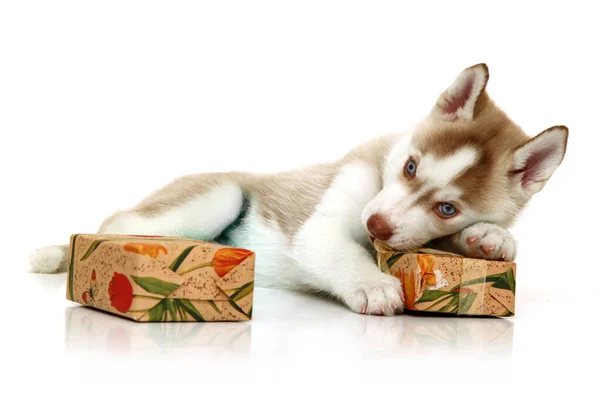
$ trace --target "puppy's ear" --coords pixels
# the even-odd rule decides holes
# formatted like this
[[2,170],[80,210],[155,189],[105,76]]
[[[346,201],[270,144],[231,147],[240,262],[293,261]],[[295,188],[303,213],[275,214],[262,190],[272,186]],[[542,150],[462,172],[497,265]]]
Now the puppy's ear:
[[432,111],[432,115],[442,119],[450,121],[458,120],[471,121],[474,117],[475,107],[479,98],[484,91],[488,81],[489,75],[488,69],[486,65],[482,63],[470,67],[461,72],[449,88],[445,92],[440,95],[437,102]]
[[568,128],[564,126],[554,126],[539,134],[515,150],[513,160],[511,175],[517,190],[523,191],[525,195],[530,196],[540,191],[562,161],[565,155],[568,137]]

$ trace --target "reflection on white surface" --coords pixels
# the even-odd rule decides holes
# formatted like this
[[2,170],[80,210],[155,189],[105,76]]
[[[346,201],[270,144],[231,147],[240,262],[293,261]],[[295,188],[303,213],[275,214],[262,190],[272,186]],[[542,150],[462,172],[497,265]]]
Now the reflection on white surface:
[[[284,352],[290,355],[312,353],[335,354],[348,357],[350,353],[357,358],[384,358],[402,356],[438,355],[448,353],[495,355],[505,357],[511,355],[513,344],[513,321],[498,318],[438,317],[403,315],[388,317],[356,315],[337,303],[314,296],[279,291],[263,290],[256,297],[252,344],[253,349],[262,353],[273,352]],[[302,344],[310,342],[310,350]]]
[[26,274],[23,278],[23,283],[33,290],[35,290],[35,294],[43,295],[54,298],[65,298],[66,294],[66,284],[67,276],[63,273],[58,274]]
[[325,355],[366,359],[447,354],[499,356],[511,356],[513,340],[513,323],[505,319],[490,318],[436,317],[404,315],[393,317],[366,316],[354,314],[335,302],[315,296],[274,290],[256,289],[253,322],[177,323],[140,323],[82,306],[71,306],[65,309],[65,347],[67,352],[99,352],[126,355],[174,356],[178,354],[242,358],[249,355],[257,359],[276,356],[287,356],[303,358]]
[[500,319],[490,319],[484,318],[480,319],[462,318],[420,317],[407,316],[404,321],[404,328],[401,347],[410,348],[413,352],[434,351],[442,350],[461,353],[470,352],[503,355],[508,355],[512,352],[513,334],[513,326],[512,322]]
[[96,351],[126,354],[131,353],[137,354],[142,353],[176,353],[182,350],[213,355],[233,354],[239,356],[249,353],[251,325],[247,323],[235,323],[231,322],[215,323],[140,323],[82,306],[66,307],[65,314],[65,346],[67,351]]
[[[199,382],[205,390],[223,393],[222,387],[230,385],[230,369],[234,369],[239,387],[250,388],[261,398],[266,398],[265,390],[272,388],[280,394],[291,387],[311,391],[315,382],[335,388],[337,399],[341,389],[352,395],[359,387],[365,392],[363,397],[384,397],[382,393],[423,395],[424,388],[431,388],[430,375],[422,371],[435,371],[436,383],[455,387],[457,373],[471,385],[480,384],[488,397],[490,387],[496,387],[501,381],[510,383],[511,391],[519,381],[537,390],[550,382],[566,382],[565,377],[593,382],[595,372],[593,368],[574,368],[597,355],[597,330],[592,311],[581,303],[594,304],[594,292],[581,292],[573,298],[520,286],[517,304],[517,317],[509,319],[411,316],[382,317],[357,315],[336,302],[310,295],[258,288],[255,293],[253,321],[246,323],[139,323],[69,302],[65,299],[66,274],[41,276],[25,274],[9,287],[6,298],[19,299],[16,323],[9,318],[5,320],[2,354],[8,365],[14,366],[18,376],[47,383],[19,386],[41,391],[64,380],[67,370],[69,386],[83,393],[96,383],[98,376],[110,375],[112,380],[122,379],[122,388],[137,396],[140,385],[131,382],[146,382],[161,378],[160,385],[152,386],[151,392],[161,389],[170,391],[173,383],[178,387],[187,381]],[[411,381],[409,385],[388,385],[401,379]],[[95,390],[114,391],[112,386],[100,387]],[[541,385],[531,386],[532,375]],[[172,373],[160,375],[156,371],[177,371]],[[299,398],[315,395],[311,392]]]

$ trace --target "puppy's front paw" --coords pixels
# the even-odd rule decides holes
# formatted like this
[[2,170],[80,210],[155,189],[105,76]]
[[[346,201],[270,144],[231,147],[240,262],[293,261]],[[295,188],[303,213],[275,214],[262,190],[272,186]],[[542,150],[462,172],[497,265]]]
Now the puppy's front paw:
[[357,288],[350,290],[348,294],[343,297],[344,302],[355,312],[364,314],[383,315],[391,316],[398,312],[402,311],[404,307],[403,294],[400,280],[390,275],[383,273],[379,273],[367,282],[362,282]]
[[476,258],[482,258],[490,260],[499,260],[512,261],[515,259],[517,246],[516,241],[507,230],[497,225],[488,223],[477,223],[465,229],[457,234],[454,239],[454,244],[460,251],[465,256]]

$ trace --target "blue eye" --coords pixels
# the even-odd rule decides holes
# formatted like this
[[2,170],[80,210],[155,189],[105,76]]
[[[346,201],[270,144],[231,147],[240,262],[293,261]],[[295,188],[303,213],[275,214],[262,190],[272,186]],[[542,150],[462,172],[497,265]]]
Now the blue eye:
[[438,203],[436,207],[436,211],[443,217],[450,217],[454,216],[457,212],[456,208],[452,205],[448,203]]
[[407,177],[411,178],[415,176],[417,168],[417,166],[414,160],[410,159],[409,159],[405,165],[405,173]]

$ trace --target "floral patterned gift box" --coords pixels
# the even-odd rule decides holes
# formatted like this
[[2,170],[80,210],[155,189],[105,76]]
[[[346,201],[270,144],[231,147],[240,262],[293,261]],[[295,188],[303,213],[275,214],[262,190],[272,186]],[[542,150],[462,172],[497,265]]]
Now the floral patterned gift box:
[[217,244],[174,237],[114,235],[97,235],[77,234],[71,236],[67,292],[67,299],[138,321],[150,322],[169,321],[241,321],[251,319],[252,313],[255,253],[248,250],[221,246]]
[[412,253],[399,253],[376,240],[374,244],[377,251],[377,258],[379,266],[382,271],[395,276],[401,280],[405,298],[405,307],[409,310],[462,315],[513,316],[515,307],[515,278],[516,264],[511,262],[493,261],[468,258],[431,249],[421,249]]

